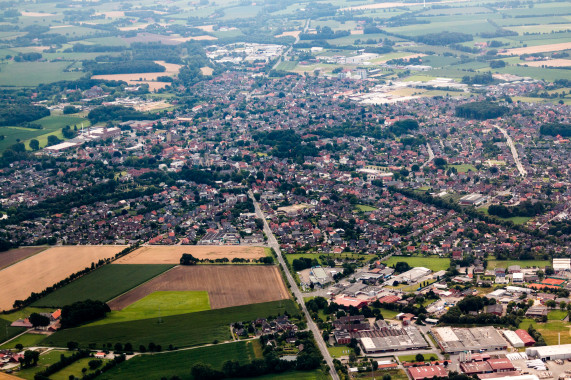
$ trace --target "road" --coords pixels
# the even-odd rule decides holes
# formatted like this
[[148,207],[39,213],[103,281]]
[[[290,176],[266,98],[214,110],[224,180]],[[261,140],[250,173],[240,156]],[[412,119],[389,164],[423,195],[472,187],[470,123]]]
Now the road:
[[[298,36],[296,36],[295,42],[290,47],[286,49],[282,55],[281,55],[271,69],[276,70],[279,64],[287,58],[289,54],[292,50],[294,45],[298,43],[300,39],[298,34]],[[309,27],[311,18],[308,18],[303,29],[302,33],[306,33]]]
[[427,143],[426,146],[428,151],[429,157],[429,158],[426,162],[421,165],[421,169],[422,168],[429,164],[434,158],[435,157],[432,149],[429,143]]
[[278,261],[284,272],[293,294],[297,301],[301,306],[307,320],[308,327],[313,334],[316,342],[330,370],[330,374],[333,380],[340,380],[333,364],[333,360],[327,348],[327,346],[317,326],[313,320],[305,305],[303,294],[289,271],[282,255],[279,244],[268,224],[264,214],[261,209],[259,204],[254,197],[252,192],[249,190],[249,195],[253,201],[255,208],[256,216],[262,220],[264,224],[263,230],[267,237],[269,246],[276,252]]
[[497,125],[494,125],[494,127],[501,131],[505,138],[506,138],[508,146],[509,146],[515,163],[519,172],[522,177],[526,177],[527,176],[527,172],[524,168],[520,161],[518,153],[513,143],[513,141],[505,129],[502,128]]

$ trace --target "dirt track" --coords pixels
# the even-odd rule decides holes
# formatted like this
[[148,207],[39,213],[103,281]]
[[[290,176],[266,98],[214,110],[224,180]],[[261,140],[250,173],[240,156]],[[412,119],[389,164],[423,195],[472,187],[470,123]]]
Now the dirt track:
[[194,266],[179,266],[126,293],[107,303],[112,310],[120,310],[156,291],[183,291],[202,290],[208,292],[211,308],[216,309],[234,306],[273,301],[290,298],[277,266],[239,265],[198,265]]
[[41,292],[46,288],[64,279],[70,275],[87,267],[101,259],[113,257],[117,253],[121,251],[126,246],[61,246],[48,249],[0,271],[0,310],[8,310],[12,308],[14,301],[26,299],[33,292]]
[[240,246],[220,246],[198,245],[188,246],[190,245],[181,245],[179,246],[145,246],[138,249],[115,262],[115,264],[179,264],[182,253],[188,253],[199,259],[210,259],[227,258],[230,260],[234,258],[254,259],[261,258],[266,256],[264,247]]

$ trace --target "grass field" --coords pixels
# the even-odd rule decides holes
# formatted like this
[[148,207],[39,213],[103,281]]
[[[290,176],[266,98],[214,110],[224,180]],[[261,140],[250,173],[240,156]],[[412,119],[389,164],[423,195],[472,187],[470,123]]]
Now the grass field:
[[3,342],[25,331],[27,329],[23,328],[15,327],[10,327],[11,321],[9,321],[5,319],[0,319],[0,342]]
[[551,262],[546,260],[527,260],[523,261],[517,260],[488,260],[488,265],[487,269],[493,269],[499,267],[503,268],[507,268],[513,265],[518,265],[523,268],[538,267],[545,268],[543,267],[551,265]]
[[[70,376],[74,376],[76,379],[80,379],[83,375],[82,370],[83,368],[87,368],[86,374],[89,374],[95,371],[89,370],[89,364],[88,366],[89,361],[93,360],[93,358],[84,358],[77,361],[57,372],[49,376],[51,380],[69,380]],[[107,361],[109,360],[103,360],[103,366]]]
[[249,363],[256,357],[255,352],[254,345],[259,345],[259,340],[244,342],[236,342],[169,353],[167,352],[159,354],[149,355],[140,355],[124,363],[99,377],[103,380],[144,379],[142,378],[151,379],[170,378],[175,375],[185,379],[191,379],[190,372],[191,367],[196,363],[200,362],[212,365],[216,369],[221,369],[223,363],[228,360],[236,360],[243,364]]
[[33,304],[33,306],[52,307],[57,306],[61,307],[80,300],[91,299],[106,302],[132,289],[150,279],[164,272],[173,266],[166,264],[148,265],[142,265],[134,264],[120,265],[110,264],[102,267],[41,299]]
[[37,346],[39,342],[45,338],[45,335],[38,334],[34,334],[26,333],[5,344],[1,345],[0,349],[8,349],[15,348],[16,344],[21,344],[25,347],[32,347]]
[[535,329],[541,333],[547,345],[558,345],[559,333],[561,337],[561,344],[571,344],[571,326],[568,322],[554,321],[550,321],[546,323],[538,323],[533,320],[529,319],[524,319],[520,325],[519,328],[527,330],[529,325],[533,325]]
[[313,371],[292,371],[279,374],[271,374],[257,377],[253,378],[243,378],[249,380],[310,380],[326,380],[330,379],[330,375],[326,374],[319,370],[315,370]]
[[334,346],[332,347],[328,347],[328,350],[330,354],[331,354],[333,358],[338,358],[342,356],[348,356],[352,351],[353,353],[353,349],[346,346]]
[[377,211],[377,208],[372,207],[367,205],[363,205],[359,204],[360,205],[356,205],[356,207],[359,211],[364,212],[368,212]]
[[450,260],[446,258],[441,258],[437,256],[424,257],[418,256],[406,257],[408,256],[393,256],[384,262],[388,266],[392,266],[399,262],[406,262],[412,267],[424,267],[430,269],[435,272],[448,269],[450,265]]
[[164,317],[161,324],[156,318],[127,322],[116,323],[100,326],[88,326],[64,330],[58,332],[46,338],[42,344],[53,346],[65,346],[69,340],[79,342],[81,347],[86,347],[93,342],[98,348],[110,342],[132,343],[134,347],[151,342],[167,347],[171,344],[178,347],[192,346],[211,343],[216,340],[223,341],[230,339],[229,324],[238,321],[244,321],[282,314],[287,311],[291,315],[299,315],[296,304],[291,300],[285,300],[256,304]]
[[169,316],[196,312],[210,310],[209,298],[207,291],[157,291],[132,304],[124,309],[117,311],[113,311],[105,318],[89,325],[90,326],[132,321],[153,318],[165,317]]
[[561,310],[553,310],[548,313],[548,320],[560,321],[566,317],[568,313],[567,311]]
[[[405,355],[401,356],[398,356],[398,359],[402,362],[416,362],[416,355]],[[425,361],[432,360],[437,360],[437,355],[433,354],[424,354]]]
[[65,80],[76,80],[83,76],[84,72],[65,72],[63,71],[71,62],[59,61],[61,62],[14,62],[0,65],[0,87],[32,87],[41,84],[45,84]]
[[[529,217],[521,217],[519,216],[507,218],[501,218],[497,216],[493,216],[493,217],[506,221],[510,221],[516,225],[521,225],[526,223],[531,219],[533,218]],[[485,215],[489,215],[487,207],[481,207],[477,209],[477,210],[485,214]]]
[[452,167],[456,169],[458,173],[465,173],[470,171],[477,172],[478,172],[478,169],[474,166],[470,164],[460,164],[458,165],[450,165],[446,166],[449,168],[453,168]]
[[277,70],[289,71],[294,69],[297,66],[298,62],[296,61],[283,61],[277,66]]
[[65,354],[69,355],[69,352],[55,350],[51,350],[46,353],[41,355],[37,366],[30,368],[22,370],[16,372],[15,375],[21,378],[28,380],[33,380],[36,373],[57,362],[60,360],[61,354]]

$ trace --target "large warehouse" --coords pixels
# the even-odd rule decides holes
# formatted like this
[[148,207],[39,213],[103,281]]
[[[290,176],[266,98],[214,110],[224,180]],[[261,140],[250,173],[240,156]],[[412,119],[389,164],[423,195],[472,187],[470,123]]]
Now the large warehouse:
[[458,353],[466,351],[478,352],[483,351],[489,351],[506,349],[508,345],[504,338],[498,332],[494,327],[488,326],[486,327],[463,328],[441,327],[436,327],[431,330],[432,335],[436,340],[443,351],[447,353]]
[[358,331],[354,335],[360,342],[364,352],[369,354],[381,352],[406,350],[428,348],[429,346],[418,329],[413,326],[408,326],[403,328],[399,326],[389,325],[383,320],[376,321],[376,329],[362,331]]
[[552,346],[530,347],[526,349],[526,354],[530,357],[542,359],[547,360],[555,360],[559,359],[563,360],[567,359],[571,359],[571,344],[564,345]]
[[520,338],[516,332],[509,330],[504,330],[503,333],[505,337],[508,341],[513,347],[518,348],[524,347],[524,343],[522,339]]

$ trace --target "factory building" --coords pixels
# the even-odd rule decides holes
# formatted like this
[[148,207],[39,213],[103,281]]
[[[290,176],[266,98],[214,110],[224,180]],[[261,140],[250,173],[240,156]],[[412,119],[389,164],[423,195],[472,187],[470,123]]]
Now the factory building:
[[561,359],[559,360],[571,359],[571,344],[564,345],[550,346],[534,347],[526,348],[526,354],[530,357],[536,358],[544,360],[554,360]]
[[389,325],[383,319],[375,322],[375,327],[369,330],[359,331],[353,334],[353,337],[357,338],[361,345],[364,352],[368,354],[382,352],[406,350],[429,348],[428,344],[418,329],[413,326],[401,327],[397,325]]
[[513,347],[518,348],[524,347],[525,345],[523,341],[516,332],[509,330],[505,330],[504,329],[503,334],[507,340]]
[[441,350],[447,353],[458,353],[466,351],[479,352],[499,350],[506,349],[508,345],[504,338],[498,332],[495,328],[489,326],[485,327],[465,328],[440,327],[436,327],[431,330],[431,333],[438,343]]

